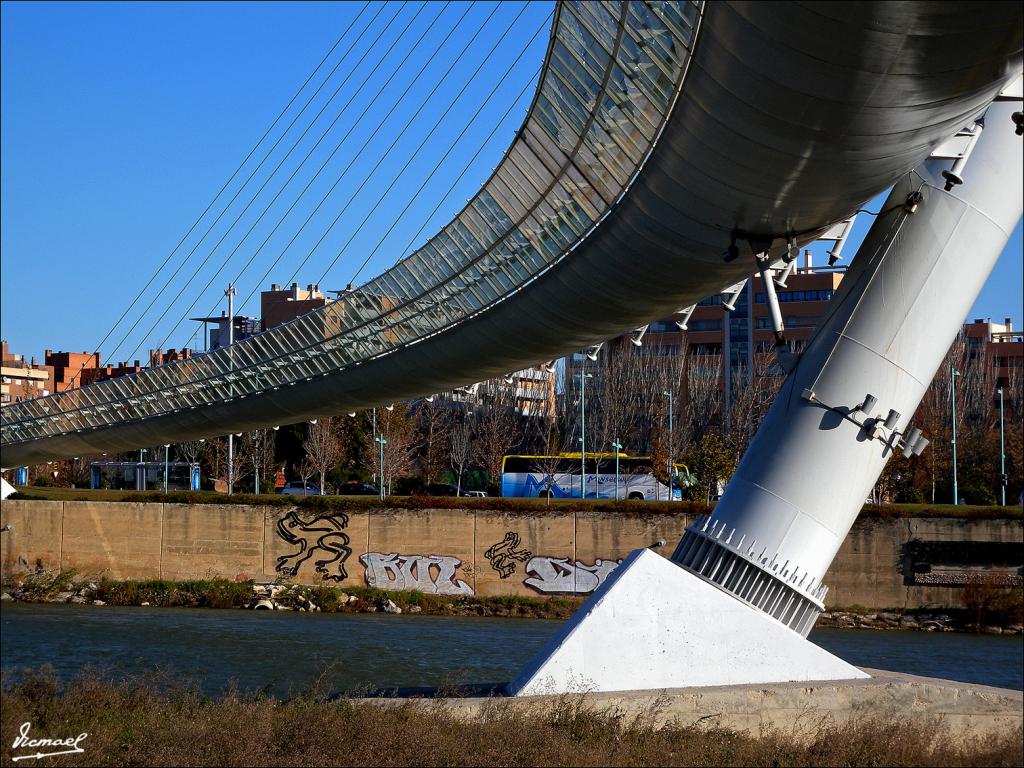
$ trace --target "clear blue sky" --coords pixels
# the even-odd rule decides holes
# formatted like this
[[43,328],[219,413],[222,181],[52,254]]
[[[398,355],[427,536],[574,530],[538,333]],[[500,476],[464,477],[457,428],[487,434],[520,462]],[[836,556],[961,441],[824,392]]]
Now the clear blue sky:
[[[552,3],[421,3],[364,6],[360,3],[54,3],[3,3],[0,29],[2,150],[0,257],[2,334],[18,353],[40,356],[44,348],[92,351],[346,27],[356,21],[329,61],[220,200],[224,204],[353,41],[356,45],[307,110],[306,118],[327,107],[234,229],[227,228],[307,123],[302,117],[205,241],[198,242],[208,223],[198,228],[102,349],[107,360],[139,358],[170,334],[167,346],[202,343],[182,316],[200,316],[222,306],[222,288],[254,257],[239,284],[240,298],[271,282],[285,282],[312,251],[295,279],[304,285],[327,273],[323,288],[343,288],[410,199],[415,201],[358,276],[361,282],[394,262],[412,241],[422,242],[456,212],[496,165],[526,110],[545,48]],[[1021,230],[1019,226],[971,316],[1021,319]],[[412,162],[362,230],[356,229],[411,156]],[[292,245],[283,249],[333,183],[340,182]],[[303,166],[299,163],[364,81],[364,85]],[[413,193],[454,142],[454,150],[421,195]],[[452,111],[413,158],[428,131],[450,106]],[[325,160],[328,167],[301,198],[301,189]],[[268,212],[245,240],[241,237],[268,203]],[[271,231],[295,199],[299,203],[276,232]],[[227,235],[203,268],[198,265],[222,235]],[[162,321],[156,321],[182,287],[184,291]],[[163,290],[171,271],[184,263],[181,273]],[[155,296],[154,306],[140,323],[137,318]],[[455,139],[478,109],[480,113],[456,143]],[[342,176],[360,146],[369,145]],[[252,301],[240,311],[259,314]],[[421,67],[424,75],[404,93]],[[407,124],[393,151],[387,148]],[[336,227],[327,226],[347,206]]]

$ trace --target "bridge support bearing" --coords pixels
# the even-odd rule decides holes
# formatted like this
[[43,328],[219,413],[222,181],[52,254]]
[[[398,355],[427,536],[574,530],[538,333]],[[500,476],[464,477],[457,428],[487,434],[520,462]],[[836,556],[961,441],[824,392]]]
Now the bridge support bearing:
[[579,610],[560,635],[511,686],[514,694],[584,690],[603,691],[853,677],[863,674],[805,640],[822,606],[824,575],[886,463],[911,428],[910,419],[1022,214],[1022,141],[1014,134],[1014,101],[991,104],[962,183],[946,193],[943,173],[950,161],[930,160],[898,182],[865,240],[819,328],[786,381],[709,520],[702,519],[688,529],[670,561],[653,562],[658,556],[635,552]]
[[766,614],[753,608],[649,549],[633,551],[566,624],[551,642],[509,687],[510,695],[523,696],[570,692],[640,690],[753,683],[868,678],[865,673],[821,649]]

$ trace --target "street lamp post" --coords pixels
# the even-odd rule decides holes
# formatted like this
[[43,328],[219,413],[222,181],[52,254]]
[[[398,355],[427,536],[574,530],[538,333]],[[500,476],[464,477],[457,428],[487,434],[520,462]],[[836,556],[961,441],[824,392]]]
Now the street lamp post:
[[[377,437],[376,409],[374,406],[371,410],[372,424],[372,431],[375,441]],[[377,482],[377,471],[374,471],[372,479],[373,482]],[[382,471],[382,465],[381,468]]]
[[587,378],[592,378],[592,374],[586,373],[581,368],[580,375],[580,407],[581,429],[580,444],[581,442],[581,499],[585,499],[585,382]]
[[667,474],[669,487],[668,501],[671,501],[673,497],[672,490],[672,481],[674,464],[673,423],[673,394],[671,390],[666,390],[662,393],[668,397],[668,426],[669,442]]
[[[260,474],[258,464],[260,456],[256,444],[258,439],[261,439],[257,430],[249,434],[253,441],[253,464],[254,486],[254,495],[259,495],[259,490]],[[265,446],[260,445],[259,450],[265,449]]]
[[375,437],[375,440],[379,445],[380,475],[380,498],[383,503],[385,497],[385,493],[383,465],[384,459],[384,447],[387,442],[382,435]]
[[164,473],[163,482],[163,491],[165,495],[168,493],[168,481],[169,459],[169,450],[170,444],[164,444],[165,452]]
[[1006,506],[1006,482],[1005,457],[1004,424],[1004,398],[1003,387],[997,389],[999,397],[1000,444],[1000,504]]
[[619,453],[622,447],[622,445],[617,441],[612,442],[612,446],[615,450],[615,499],[619,500],[619,480],[620,476],[619,463]]
[[[146,490],[146,468],[144,462],[144,456],[148,451],[148,449],[139,449],[139,468],[138,475],[136,479],[136,490]],[[142,487],[139,489],[140,481]]]
[[[228,289],[224,292],[228,300],[228,322],[229,372],[233,373],[233,351],[232,347],[234,339],[233,306],[233,299],[236,292],[233,284],[229,283]],[[228,436],[227,457],[227,494],[232,496],[234,479],[233,468],[233,433],[229,432]],[[229,398],[233,393],[233,383],[229,375]]]
[[952,416],[952,436],[951,440],[952,456],[952,475],[953,497],[953,504],[957,505],[959,501],[958,491],[957,470],[956,427],[956,389],[955,385],[956,377],[960,375],[958,371],[951,367],[951,394]]

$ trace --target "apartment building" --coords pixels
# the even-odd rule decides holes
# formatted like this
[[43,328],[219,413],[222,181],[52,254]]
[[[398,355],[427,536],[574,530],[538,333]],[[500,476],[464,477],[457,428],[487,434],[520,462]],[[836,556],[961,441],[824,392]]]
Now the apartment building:
[[[762,375],[781,375],[781,370],[773,364],[775,340],[767,298],[759,276],[754,275],[744,283],[737,294],[715,294],[699,302],[688,319],[686,331],[679,327],[677,315],[651,323],[637,344],[629,342],[633,334],[627,334],[607,342],[600,354],[672,357],[688,353],[691,365],[719,366],[724,390],[728,393],[738,376],[750,381],[756,371]],[[794,352],[801,351],[813,334],[843,278],[843,271],[836,269],[815,269],[810,254],[803,256],[803,266],[793,270],[776,290],[783,318],[787,343]],[[584,353],[578,353],[566,359],[567,388],[572,389],[571,379],[579,375],[580,367],[593,370]]]
[[995,388],[1008,386],[1012,377],[1019,378],[1024,375],[1024,331],[1013,329],[1012,319],[1007,317],[1003,323],[994,323],[989,319],[978,318],[964,325],[964,330],[968,359],[973,359],[982,354],[985,359],[985,364]]
[[537,365],[498,378],[458,388],[445,395],[446,400],[470,408],[505,399],[520,417],[541,417],[552,420],[555,416],[555,370],[544,365]]
[[53,390],[54,371],[52,367],[38,364],[34,357],[27,363],[22,355],[11,352],[7,341],[1,341],[0,346],[0,407],[50,394]]

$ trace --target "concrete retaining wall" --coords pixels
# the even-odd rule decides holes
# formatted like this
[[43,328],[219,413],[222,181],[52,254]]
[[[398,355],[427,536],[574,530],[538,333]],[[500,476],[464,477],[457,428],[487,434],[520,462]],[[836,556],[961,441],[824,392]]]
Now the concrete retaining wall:
[[[449,594],[512,595],[586,594],[594,590],[632,549],[649,546],[667,557],[692,519],[683,514],[623,514],[557,509],[545,514],[456,509],[337,511],[317,513],[301,508],[219,505],[7,500],[0,505],[0,519],[12,528],[0,535],[0,560],[5,576],[41,567],[49,569],[75,569],[84,575],[129,578],[271,580],[283,575],[302,583],[372,586]],[[961,520],[934,518],[901,518],[889,520],[864,519],[855,525],[827,575],[829,606],[873,608],[959,608],[963,574],[992,566],[1011,583],[1018,583],[1023,524],[1018,520]]]

